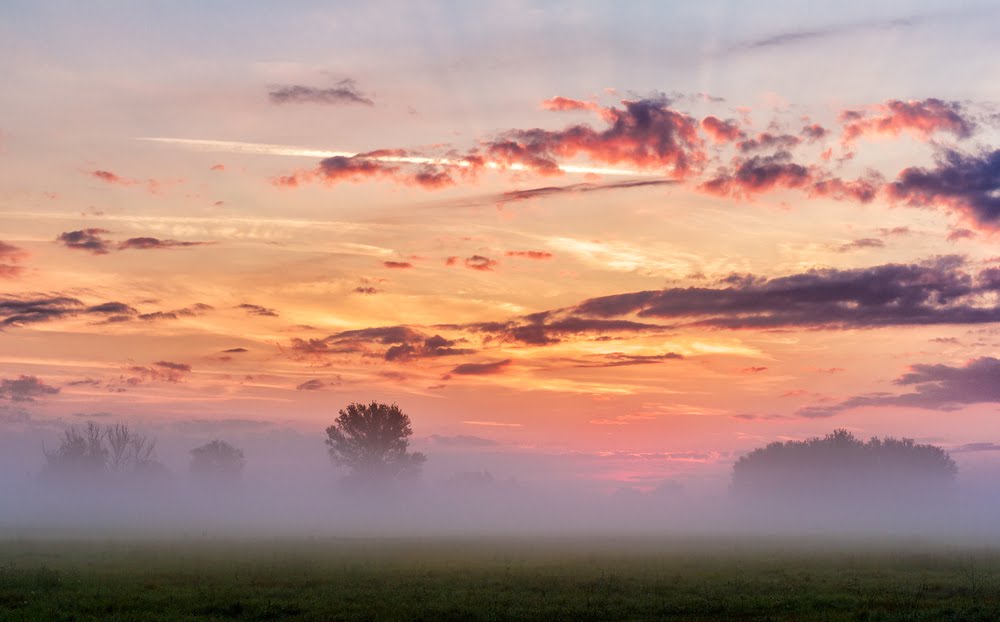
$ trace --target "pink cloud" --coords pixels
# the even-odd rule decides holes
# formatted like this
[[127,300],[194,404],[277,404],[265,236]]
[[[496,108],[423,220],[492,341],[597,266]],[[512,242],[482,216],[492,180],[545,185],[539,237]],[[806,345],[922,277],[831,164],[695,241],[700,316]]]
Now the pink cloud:
[[546,110],[555,111],[591,111],[598,110],[599,106],[595,103],[568,98],[560,96],[557,96],[543,101],[541,107]]
[[843,124],[842,142],[849,143],[860,137],[881,135],[896,136],[906,131],[924,140],[939,132],[949,133],[958,138],[966,138],[970,136],[975,126],[972,120],[965,116],[961,104],[932,98],[921,100],[890,100],[876,107],[878,115],[869,117],[865,112],[851,110],[843,111],[839,117]]
[[18,265],[23,259],[27,258],[28,253],[19,247],[0,241],[0,279],[11,278],[15,278],[21,275],[24,270],[23,266]]
[[731,119],[724,121],[711,115],[701,120],[701,127],[709,136],[714,142],[719,143],[733,142],[740,139],[743,135],[737,122]]

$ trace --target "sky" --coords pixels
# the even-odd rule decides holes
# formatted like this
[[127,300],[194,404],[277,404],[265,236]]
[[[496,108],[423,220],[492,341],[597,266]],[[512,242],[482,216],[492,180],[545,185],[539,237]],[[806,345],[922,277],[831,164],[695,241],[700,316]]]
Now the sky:
[[0,6],[0,442],[3,468],[27,473],[41,465],[40,444],[85,421],[125,421],[157,437],[162,461],[182,469],[188,448],[221,437],[246,448],[249,469],[299,463],[328,469],[322,433],[349,401],[395,401],[413,421],[412,446],[427,453],[429,478],[487,468],[495,477],[566,482],[597,489],[651,489],[669,482],[724,489],[734,460],[757,446],[846,428],[859,436],[905,436],[949,449],[968,478],[996,467],[1000,454],[1000,246],[1000,69],[998,8],[987,2],[790,2],[468,3],[50,2],[9,1]]

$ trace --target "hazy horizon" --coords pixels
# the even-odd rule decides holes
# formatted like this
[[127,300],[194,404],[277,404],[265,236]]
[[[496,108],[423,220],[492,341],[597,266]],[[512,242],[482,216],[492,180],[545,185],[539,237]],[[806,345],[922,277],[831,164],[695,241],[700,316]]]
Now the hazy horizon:
[[[72,520],[71,502],[36,486],[46,456],[70,426],[122,422],[156,440],[156,457],[171,473],[152,507],[174,505],[178,522],[201,520],[187,472],[191,449],[217,438],[232,442],[247,455],[241,486],[219,515],[257,527],[320,528],[326,515],[365,528],[363,514],[348,518],[336,504],[338,471],[324,448],[324,431],[349,402],[395,402],[412,420],[411,450],[428,454],[413,506],[429,529],[568,527],[573,522],[622,530],[785,525],[787,517],[737,512],[729,493],[733,464],[756,448],[846,429],[860,439],[892,436],[941,447],[957,462],[955,515],[933,518],[934,529],[984,530],[1000,505],[994,481],[1000,470],[1000,87],[995,82],[998,7],[978,2],[842,3],[822,7],[779,1],[749,8],[739,3],[375,3],[353,6],[303,0],[280,8],[259,4],[17,2],[0,6],[0,450],[0,528]],[[460,482],[484,471],[494,479],[486,502]]]

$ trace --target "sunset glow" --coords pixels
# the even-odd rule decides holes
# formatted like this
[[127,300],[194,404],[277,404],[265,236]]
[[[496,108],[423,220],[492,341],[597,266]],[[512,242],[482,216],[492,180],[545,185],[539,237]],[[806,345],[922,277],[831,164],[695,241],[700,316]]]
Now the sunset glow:
[[[56,4],[61,10],[17,2],[0,9],[0,219],[0,465],[20,472],[38,467],[41,442],[85,421],[127,421],[158,436],[161,461],[179,461],[204,434],[225,435],[246,449],[248,472],[300,458],[326,464],[322,433],[349,401],[395,402],[410,416],[428,480],[486,468],[497,478],[568,483],[590,490],[653,489],[667,481],[705,490],[725,490],[734,461],[757,446],[846,428],[861,438],[902,434],[951,450],[963,473],[983,472],[1000,458],[1000,120],[994,9],[929,6],[898,16],[899,5],[788,6],[783,11],[715,10],[711,4],[530,4],[530,11],[486,5],[373,3],[348,7],[306,2],[291,12],[261,5],[208,8],[194,21],[164,3]],[[379,24],[379,37],[357,24]]]

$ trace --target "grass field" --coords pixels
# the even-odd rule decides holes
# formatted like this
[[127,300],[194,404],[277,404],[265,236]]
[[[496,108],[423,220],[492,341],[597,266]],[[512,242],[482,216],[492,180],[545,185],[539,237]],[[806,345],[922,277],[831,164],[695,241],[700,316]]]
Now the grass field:
[[181,540],[104,540],[100,541],[10,540],[0,542],[0,620],[550,620],[1000,620],[1000,552],[982,547],[930,545],[901,542],[872,549],[872,543],[759,541],[731,538],[699,541],[600,538],[565,540],[496,539],[488,540],[428,539],[377,539],[219,540],[196,538]]

